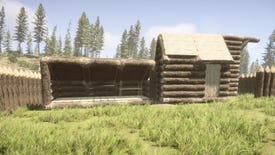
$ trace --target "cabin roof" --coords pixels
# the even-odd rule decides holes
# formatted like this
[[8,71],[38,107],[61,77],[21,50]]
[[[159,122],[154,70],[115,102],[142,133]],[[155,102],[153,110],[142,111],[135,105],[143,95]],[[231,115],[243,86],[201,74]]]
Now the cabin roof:
[[191,55],[198,56],[199,60],[206,61],[233,61],[233,59],[228,49],[224,40],[223,36],[218,34],[169,34],[165,33],[159,35],[160,39],[162,39],[163,44],[164,48],[164,54],[167,55],[180,55],[178,56],[187,55]]

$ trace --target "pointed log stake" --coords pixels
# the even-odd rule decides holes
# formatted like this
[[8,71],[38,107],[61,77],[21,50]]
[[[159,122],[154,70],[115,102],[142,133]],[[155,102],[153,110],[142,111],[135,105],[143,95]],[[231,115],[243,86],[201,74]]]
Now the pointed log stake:
[[261,68],[260,66],[256,73],[255,88],[254,95],[255,97],[259,97],[263,96],[263,92],[264,80],[264,69],[261,65]]
[[275,69],[274,65],[271,69],[271,74],[270,85],[270,89],[269,96],[275,96]]
[[270,68],[267,66],[266,65],[264,79],[263,95],[264,96],[269,96],[270,87],[270,83],[271,73]]

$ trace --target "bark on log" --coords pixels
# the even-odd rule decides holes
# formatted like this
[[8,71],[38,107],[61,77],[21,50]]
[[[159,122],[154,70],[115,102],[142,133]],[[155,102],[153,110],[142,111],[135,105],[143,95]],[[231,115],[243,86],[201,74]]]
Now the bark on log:
[[160,100],[161,103],[181,103],[179,102],[186,103],[203,103],[204,101],[204,99],[202,98],[167,98],[161,97]]
[[168,60],[164,60],[163,63],[164,64],[193,64],[197,62],[197,59],[195,58],[184,59],[176,58],[169,58]]
[[176,91],[192,90],[203,91],[205,89],[205,85],[199,84],[201,85],[182,85],[175,84],[171,85],[162,85],[161,87],[161,91],[174,91],[178,90]]
[[231,50],[242,50],[242,46],[231,45],[227,45],[228,49]]
[[182,78],[163,78],[162,80],[161,78],[161,83],[166,84],[205,84],[205,79],[198,79]]
[[229,50],[230,54],[233,55],[240,55],[241,51],[239,50]]
[[264,82],[264,70],[261,66],[256,73],[255,88],[255,94],[254,92],[255,97],[259,97],[263,96]]
[[238,92],[236,91],[220,91],[219,94],[220,97],[229,96],[237,96],[238,94]]
[[188,97],[203,97],[204,95],[204,91],[163,91],[162,96],[165,97],[176,97],[174,98],[181,97],[179,98]]
[[265,68],[264,75],[265,73],[264,77],[264,81],[263,92],[263,96],[269,96],[270,88],[270,84],[271,74],[270,69],[268,66]]
[[189,77],[193,77],[204,78],[205,76],[205,72],[193,71],[165,71],[161,73],[161,77],[175,77],[173,78],[181,77],[185,78]]
[[225,40],[225,43],[228,45],[233,45],[242,46],[243,41],[242,43],[242,41],[230,40]]
[[272,67],[271,69],[271,73],[270,88],[270,94],[269,95],[274,97],[275,95],[275,67]]

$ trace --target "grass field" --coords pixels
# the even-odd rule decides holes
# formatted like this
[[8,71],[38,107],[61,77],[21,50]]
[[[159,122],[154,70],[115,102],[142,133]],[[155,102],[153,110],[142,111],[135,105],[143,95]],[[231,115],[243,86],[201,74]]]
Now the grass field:
[[37,58],[18,57],[17,58],[16,57],[17,61],[13,63],[9,61],[8,57],[6,56],[0,56],[0,66],[5,66],[15,69],[25,69],[29,70],[38,71],[39,69],[39,59]]
[[25,108],[18,108],[14,113],[10,114],[4,112],[0,113],[0,154],[159,154],[267,154],[271,154],[275,152],[275,99],[262,98],[254,99],[252,95],[243,95],[223,103],[199,104],[165,105],[115,106],[102,106],[86,109],[59,109],[47,111],[30,111]]

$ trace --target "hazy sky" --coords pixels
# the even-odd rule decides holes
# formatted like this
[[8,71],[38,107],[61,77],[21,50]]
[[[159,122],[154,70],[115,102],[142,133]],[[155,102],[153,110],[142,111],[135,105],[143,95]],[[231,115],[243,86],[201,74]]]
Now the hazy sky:
[[120,40],[122,32],[131,25],[135,24],[137,20],[141,20],[142,30],[142,36],[146,37],[148,47],[152,37],[156,37],[160,32],[191,33],[203,33],[226,34],[230,34],[255,37],[259,38],[261,42],[257,44],[253,43],[248,46],[250,54],[251,60],[261,59],[265,47],[269,36],[275,27],[275,17],[274,13],[275,7],[275,0],[134,0],[45,0],[0,0],[0,5],[5,6],[7,17],[7,27],[10,31],[14,31],[15,21],[17,15],[19,11],[20,7],[24,6],[28,13],[30,21],[33,21],[33,15],[36,10],[39,3],[42,3],[46,11],[47,21],[50,31],[56,24],[57,28],[57,36],[61,35],[64,39],[69,22],[71,21],[72,37],[74,37],[78,20],[84,10],[90,21],[94,23],[98,15],[105,29],[105,45],[104,50],[101,56],[106,57],[114,57],[116,47]]

